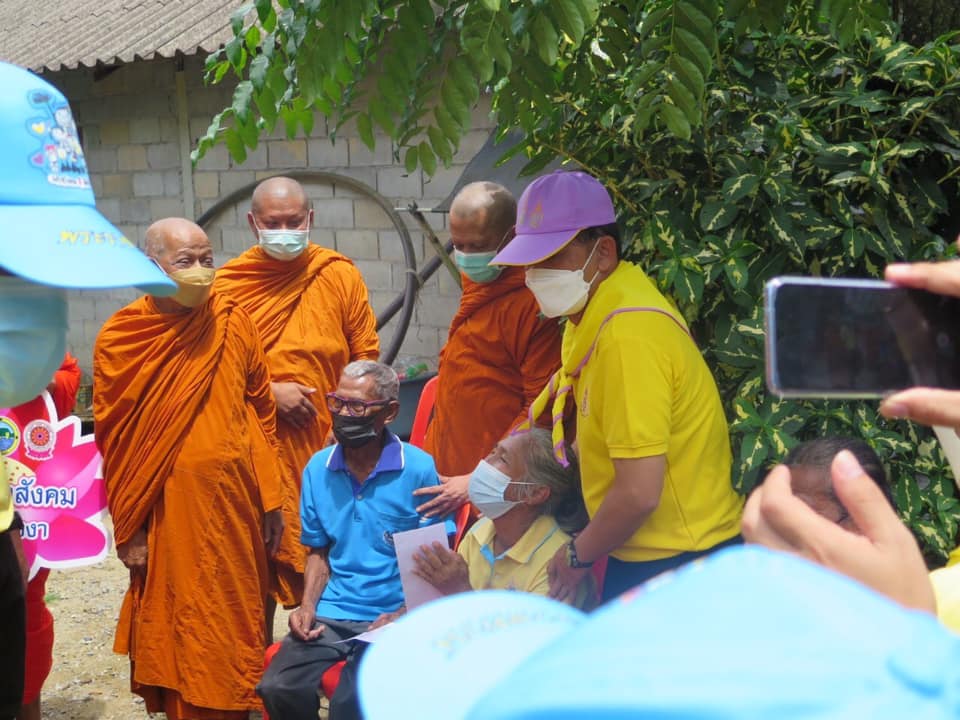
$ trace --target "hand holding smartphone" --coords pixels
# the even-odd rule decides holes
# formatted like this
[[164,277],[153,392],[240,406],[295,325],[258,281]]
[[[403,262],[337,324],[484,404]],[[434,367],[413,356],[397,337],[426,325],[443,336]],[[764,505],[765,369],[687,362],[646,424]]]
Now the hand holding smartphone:
[[778,277],[768,282],[765,289],[766,361],[767,385],[772,392],[782,397],[875,398],[913,386],[960,389],[960,299],[899,286],[884,281],[794,277]]

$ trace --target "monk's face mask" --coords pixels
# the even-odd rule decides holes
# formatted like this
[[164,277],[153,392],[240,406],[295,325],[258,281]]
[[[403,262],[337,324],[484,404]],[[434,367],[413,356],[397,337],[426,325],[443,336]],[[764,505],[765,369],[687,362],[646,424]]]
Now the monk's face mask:
[[497,250],[486,252],[466,253],[454,249],[454,261],[458,268],[469,278],[475,282],[482,283],[492,282],[499,276],[502,270],[502,266],[488,264],[497,253]]
[[254,218],[254,225],[257,230],[258,242],[265,253],[276,260],[285,261],[291,261],[300,256],[309,245],[309,220],[306,228],[289,229],[285,228],[271,229],[260,228]]
[[205,303],[210,294],[215,275],[215,269],[198,266],[168,273],[170,277],[177,283],[178,291],[170,298],[184,307],[195,308]]

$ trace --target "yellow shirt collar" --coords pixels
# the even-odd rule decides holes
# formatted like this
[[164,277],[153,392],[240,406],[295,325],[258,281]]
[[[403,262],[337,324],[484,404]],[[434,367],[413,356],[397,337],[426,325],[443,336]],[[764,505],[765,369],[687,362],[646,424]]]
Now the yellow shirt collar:
[[486,518],[478,522],[474,532],[477,540],[482,548],[487,548],[490,556],[496,559],[507,557],[521,564],[526,564],[536,552],[559,528],[554,518],[548,515],[542,515],[534,520],[518,541],[500,556],[495,556],[493,550],[493,542],[495,535],[495,529],[492,521]]

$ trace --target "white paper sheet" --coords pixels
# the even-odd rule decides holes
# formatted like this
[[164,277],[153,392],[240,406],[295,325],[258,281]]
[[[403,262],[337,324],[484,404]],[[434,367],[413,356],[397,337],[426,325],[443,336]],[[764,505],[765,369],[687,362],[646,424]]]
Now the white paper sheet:
[[358,641],[368,643],[372,643],[379,639],[379,636],[383,631],[392,626],[393,623],[389,623],[373,630],[369,630],[363,633],[357,635],[352,638],[346,640],[338,641],[340,643],[344,643],[354,641]]
[[960,488],[960,439],[953,428],[940,426],[934,426],[935,433],[947,458],[952,470],[956,484]]
[[438,542],[447,547],[447,538],[444,522],[440,522],[427,526],[393,534],[393,538],[407,610],[412,610],[425,603],[443,596],[435,587],[413,574],[414,564],[414,556],[422,545],[430,545],[434,542]]

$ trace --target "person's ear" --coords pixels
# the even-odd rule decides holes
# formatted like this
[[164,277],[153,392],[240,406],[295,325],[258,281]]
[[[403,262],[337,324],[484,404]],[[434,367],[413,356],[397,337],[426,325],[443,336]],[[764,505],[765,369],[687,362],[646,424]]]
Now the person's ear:
[[532,506],[536,506],[544,504],[550,498],[551,492],[549,487],[543,485],[539,485],[534,487],[527,486],[528,491],[523,501],[526,504]]
[[384,425],[388,424],[394,420],[397,416],[399,411],[399,403],[392,399],[385,407]]
[[255,218],[252,211],[248,211],[247,216],[248,224],[251,230],[255,236],[259,238],[259,231],[256,224]]
[[597,265],[600,272],[607,273],[612,272],[616,267],[618,263],[616,241],[611,235],[604,235],[599,238],[596,251],[597,261]]
[[311,230],[313,226],[314,220],[314,211],[312,208],[308,211],[307,220],[307,230]]

